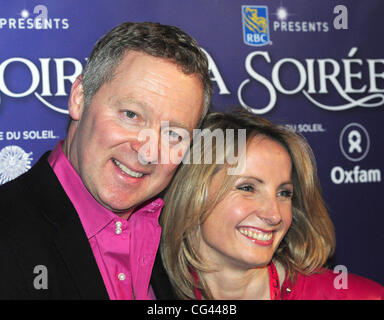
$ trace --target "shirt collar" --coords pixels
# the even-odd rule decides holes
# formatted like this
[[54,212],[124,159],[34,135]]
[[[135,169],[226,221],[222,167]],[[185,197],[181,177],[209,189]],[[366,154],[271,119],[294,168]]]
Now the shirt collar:
[[[62,149],[63,141],[60,141],[49,155],[48,161],[65,191],[75,208],[78,214],[88,239],[91,238],[113,221],[121,220],[121,218],[111,211],[107,209],[97,202],[89,192],[85,186],[82,180],[65,155]],[[136,208],[132,214],[146,216],[157,221],[164,203],[161,198],[156,198],[158,199],[148,201]]]

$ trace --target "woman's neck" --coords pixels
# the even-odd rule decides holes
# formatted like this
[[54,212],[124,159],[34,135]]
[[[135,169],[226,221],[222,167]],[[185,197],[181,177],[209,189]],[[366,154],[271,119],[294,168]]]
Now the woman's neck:
[[269,280],[268,268],[267,266],[261,267],[249,269],[231,268],[222,268],[215,272],[210,272],[205,274],[204,277],[211,292],[214,299],[219,300],[266,300],[270,299]]

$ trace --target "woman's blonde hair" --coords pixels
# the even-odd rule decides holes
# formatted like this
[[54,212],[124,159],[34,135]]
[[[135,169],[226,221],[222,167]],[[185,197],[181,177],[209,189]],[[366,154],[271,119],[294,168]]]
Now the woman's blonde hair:
[[[292,200],[292,223],[287,233],[275,253],[273,259],[283,265],[289,278],[294,281],[297,273],[310,274],[319,270],[334,251],[335,243],[334,227],[329,217],[322,197],[313,153],[310,147],[303,137],[282,126],[275,125],[266,120],[242,110],[229,113],[212,113],[208,115],[202,125],[203,132],[209,130],[213,133],[217,128],[224,132],[228,129],[234,129],[235,134],[233,143],[218,144],[216,139],[211,148],[202,148],[201,140],[194,139],[190,153],[200,155],[200,163],[183,163],[179,168],[165,195],[165,205],[160,221],[163,229],[160,249],[165,268],[179,297],[186,299],[195,299],[194,287],[198,287],[205,298],[212,299],[212,295],[204,279],[204,273],[212,271],[199,254],[200,227],[214,207],[233,186],[236,176],[227,174],[222,188],[214,199],[208,199],[208,192],[211,180],[216,173],[225,168],[233,166],[230,161],[217,161],[221,159],[228,160],[228,155],[240,151],[237,136],[241,129],[245,129],[247,144],[253,137],[261,135],[279,142],[289,153],[292,163],[292,179],[294,187],[294,194]],[[208,151],[213,155],[211,163],[204,163],[203,159]],[[198,275],[199,283],[197,283],[193,271]],[[224,140],[229,138],[224,134]]]

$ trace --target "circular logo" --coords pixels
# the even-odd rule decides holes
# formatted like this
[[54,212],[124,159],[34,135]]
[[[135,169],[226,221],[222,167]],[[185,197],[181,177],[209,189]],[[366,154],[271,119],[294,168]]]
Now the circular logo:
[[340,141],[339,139],[340,148],[344,156],[349,160],[355,162],[360,161],[365,158],[369,151],[370,145],[370,140],[368,132],[361,124],[355,123],[351,123],[344,127],[340,135]]
[[14,179],[27,171],[31,168],[31,162],[33,159],[31,158],[32,152],[26,153],[23,149],[18,146],[10,145],[12,146],[7,146],[0,150],[0,184],[3,184]]

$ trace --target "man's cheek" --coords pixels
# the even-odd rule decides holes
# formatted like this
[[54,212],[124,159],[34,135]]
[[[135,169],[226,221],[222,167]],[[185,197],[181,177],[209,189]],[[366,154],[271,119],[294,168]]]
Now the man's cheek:
[[171,157],[171,162],[177,166],[178,165],[183,161],[187,160],[188,156],[189,158],[189,153],[187,153],[188,147],[189,146],[183,145],[178,146],[178,147],[171,150],[171,154],[170,159]]
[[168,185],[175,173],[178,166],[177,164],[162,164],[157,168],[161,170],[161,174],[160,174],[158,179],[162,181],[158,181],[162,184]]

